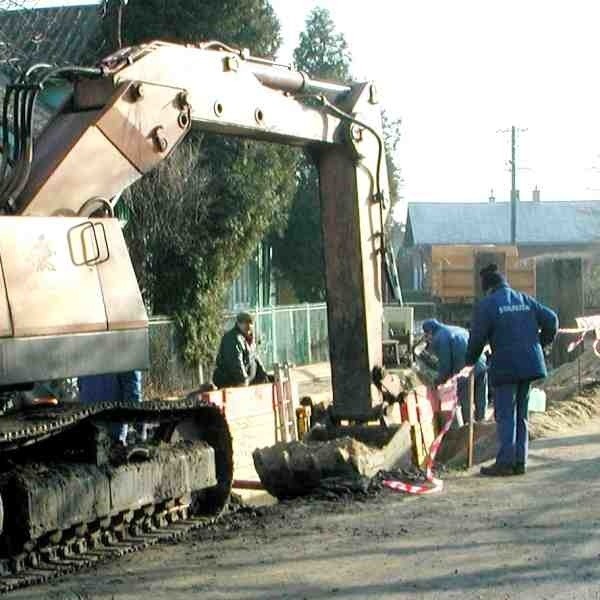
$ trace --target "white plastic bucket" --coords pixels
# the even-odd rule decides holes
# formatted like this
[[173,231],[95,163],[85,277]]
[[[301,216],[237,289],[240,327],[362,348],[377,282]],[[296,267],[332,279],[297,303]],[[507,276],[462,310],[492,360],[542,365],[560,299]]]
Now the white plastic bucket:
[[544,391],[538,388],[533,388],[530,390],[529,401],[529,412],[545,412],[546,408],[546,395]]

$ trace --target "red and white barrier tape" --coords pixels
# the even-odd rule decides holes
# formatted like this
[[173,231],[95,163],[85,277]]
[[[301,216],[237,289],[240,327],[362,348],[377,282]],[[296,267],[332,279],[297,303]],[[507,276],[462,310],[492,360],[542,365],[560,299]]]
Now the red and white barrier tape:
[[395,491],[400,491],[416,495],[425,495],[442,492],[443,488],[443,480],[435,477],[433,473],[433,464],[438,451],[444,436],[447,432],[451,425],[457,410],[458,402],[457,382],[459,378],[471,376],[472,367],[467,367],[447,382],[435,390],[428,389],[428,394],[433,393],[437,393],[441,401],[445,398],[451,402],[451,409],[450,414],[442,429],[430,447],[426,463],[426,484],[411,484],[395,480],[384,480],[381,484]]
[[583,343],[586,335],[591,332],[595,332],[596,338],[593,344],[593,350],[596,356],[600,358],[600,316],[596,315],[592,316],[575,318],[578,328],[565,328],[557,330],[559,335],[578,335],[577,339],[570,343],[566,351],[570,353]]

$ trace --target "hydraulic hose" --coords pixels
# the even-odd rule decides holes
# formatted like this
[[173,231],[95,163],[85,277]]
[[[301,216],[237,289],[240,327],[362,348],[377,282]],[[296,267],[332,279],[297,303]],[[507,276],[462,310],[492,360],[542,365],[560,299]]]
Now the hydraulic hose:
[[[385,200],[381,185],[381,166],[383,158],[384,148],[384,144],[382,139],[378,132],[371,126],[357,119],[334,105],[323,95],[313,96],[324,106],[334,114],[344,120],[354,124],[370,132],[376,139],[378,146],[378,151],[375,178],[375,199],[379,204],[379,211],[381,227],[380,237],[381,241],[382,256],[387,279],[396,299],[400,305],[403,305],[403,300],[399,283],[395,259],[393,251],[389,249],[385,233],[385,222],[384,218]],[[383,279],[381,285],[381,296],[383,299]]]
[[[106,71],[100,67],[94,68],[69,66],[54,68],[47,64],[41,63],[28,69],[19,79],[16,84],[7,87],[2,114],[4,151],[0,168],[0,178],[2,182],[0,189],[0,195],[5,198],[5,202],[10,210],[14,210],[14,203],[25,187],[29,178],[33,161],[34,134],[33,119],[38,96],[47,81],[53,78],[67,78],[73,76],[102,77]],[[10,125],[9,120],[9,110],[11,99],[13,103],[13,130],[14,142],[12,151],[13,165],[11,173],[7,177],[7,168],[10,158],[8,148],[10,147],[9,138]],[[42,68],[46,71],[39,77],[33,76]]]

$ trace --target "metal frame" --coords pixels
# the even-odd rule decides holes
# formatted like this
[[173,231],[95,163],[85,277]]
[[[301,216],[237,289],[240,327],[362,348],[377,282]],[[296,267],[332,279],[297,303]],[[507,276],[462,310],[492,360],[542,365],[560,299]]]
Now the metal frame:
[[40,381],[86,375],[121,372],[136,369],[147,369],[149,365],[149,345],[147,328],[63,335],[18,338],[8,338],[0,340],[0,385],[4,386],[29,381]]

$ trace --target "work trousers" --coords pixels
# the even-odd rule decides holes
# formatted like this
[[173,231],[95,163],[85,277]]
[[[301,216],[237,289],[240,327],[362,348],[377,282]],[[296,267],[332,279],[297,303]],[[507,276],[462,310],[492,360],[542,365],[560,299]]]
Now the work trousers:
[[516,383],[494,386],[494,402],[497,427],[497,436],[499,447],[496,460],[497,464],[504,466],[512,466],[516,463],[521,464],[527,464],[528,444],[528,410],[530,382],[520,382]]
[[[475,421],[482,421],[484,420],[487,407],[488,383],[487,371],[483,370],[475,376],[474,403],[475,413],[474,415]],[[469,408],[468,378],[459,378],[457,382],[457,391],[464,424],[468,422]]]

